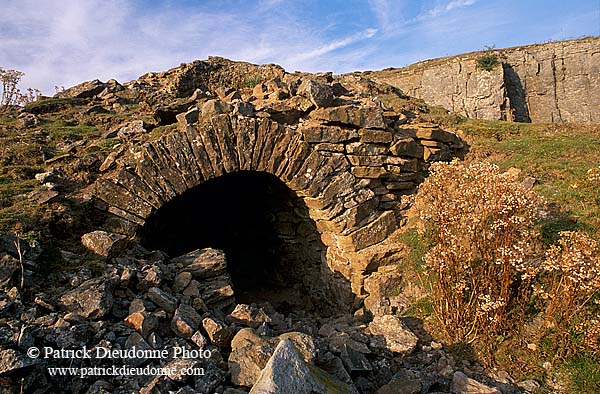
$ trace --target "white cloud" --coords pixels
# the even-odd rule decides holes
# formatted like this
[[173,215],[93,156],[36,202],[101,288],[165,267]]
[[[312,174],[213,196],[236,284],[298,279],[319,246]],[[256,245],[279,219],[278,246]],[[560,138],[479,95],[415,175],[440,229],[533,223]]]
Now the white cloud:
[[164,7],[154,12],[145,12],[137,8],[135,0],[64,0],[60,2],[50,2],[42,0],[8,0],[2,11],[3,19],[11,22],[0,27],[0,51],[3,55],[0,66],[18,69],[26,73],[22,85],[40,88],[47,94],[52,94],[54,85],[70,86],[83,81],[98,78],[102,80],[113,78],[123,81],[132,79],[146,72],[164,70],[182,63],[214,55],[255,62],[276,62],[297,69],[306,64],[315,65],[308,59],[298,58],[297,64],[289,60],[301,53],[308,53],[314,48],[322,48],[322,54],[342,48],[358,38],[352,35],[351,40],[325,41],[318,30],[296,19],[292,13],[275,7],[282,1],[267,1],[271,9],[261,9],[261,4],[249,15],[240,10],[185,9]]
[[381,28],[384,32],[388,30],[393,25],[392,20],[395,14],[397,15],[401,4],[397,1],[387,0],[369,0],[369,4]]
[[314,59],[339,49],[344,48],[353,44],[373,37],[377,33],[377,29],[366,29],[365,31],[359,32],[342,39],[336,40],[306,52],[300,53],[291,58],[291,62],[301,62],[310,59]]
[[435,7],[427,12],[417,17],[420,20],[439,16],[440,15],[451,11],[457,9],[468,7],[475,4],[478,0],[453,0],[445,4]]
[[423,10],[415,16],[408,16],[405,2],[401,1],[385,0],[369,0],[369,4],[372,12],[375,16],[384,35],[391,36],[407,32],[424,22],[442,17],[455,10],[469,7],[477,3],[478,0],[454,0],[437,5]]

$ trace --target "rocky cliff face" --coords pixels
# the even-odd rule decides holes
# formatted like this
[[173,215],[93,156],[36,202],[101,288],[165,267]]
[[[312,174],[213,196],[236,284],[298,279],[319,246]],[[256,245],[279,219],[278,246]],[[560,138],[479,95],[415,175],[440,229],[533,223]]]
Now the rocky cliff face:
[[518,47],[491,51],[500,63],[488,71],[478,66],[478,60],[484,53],[478,52],[427,61],[399,69],[390,69],[369,73],[369,78],[390,84],[401,89],[407,94],[423,99],[430,104],[437,105],[469,117],[480,119],[526,122],[600,122],[600,36],[581,39]]

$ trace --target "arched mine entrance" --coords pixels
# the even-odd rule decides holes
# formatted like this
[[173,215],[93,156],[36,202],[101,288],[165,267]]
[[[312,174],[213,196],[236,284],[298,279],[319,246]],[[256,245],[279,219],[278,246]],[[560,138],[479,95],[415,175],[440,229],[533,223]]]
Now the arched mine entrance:
[[268,301],[281,313],[300,311],[323,314],[325,305],[332,302],[322,275],[326,265],[322,263],[325,247],[303,201],[278,178],[268,173],[252,171],[240,171],[214,178],[186,191],[166,204],[149,217],[139,233],[142,245],[150,249],[160,249],[175,257],[196,249],[210,247],[223,250],[226,256],[237,303],[259,303]]

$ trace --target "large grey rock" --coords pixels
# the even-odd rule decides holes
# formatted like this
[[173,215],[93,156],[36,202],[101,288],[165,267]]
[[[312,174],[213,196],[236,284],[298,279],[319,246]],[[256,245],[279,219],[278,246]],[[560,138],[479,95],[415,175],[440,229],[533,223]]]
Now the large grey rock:
[[408,329],[401,320],[394,316],[388,315],[376,316],[373,321],[369,324],[369,331],[374,337],[375,342],[381,347],[384,347],[393,352],[403,354],[411,353],[416,347],[418,339],[415,334]]
[[151,287],[147,293],[147,297],[155,304],[165,311],[170,313],[174,311],[177,305],[177,300],[172,296],[159,288],[155,287]]
[[262,371],[258,379],[250,391],[251,394],[301,394],[358,393],[354,387],[339,381],[328,373],[313,365],[306,363],[290,339],[280,341],[273,354]]
[[459,371],[454,373],[452,385],[452,390],[457,394],[501,394],[501,391],[496,388],[489,387],[479,382],[474,379],[468,377],[463,373]]
[[316,356],[316,347],[312,338],[305,334],[297,332],[292,332],[283,334],[277,338],[267,337],[262,337],[249,327],[241,330],[236,334],[231,342],[231,352],[228,361],[232,382],[236,385],[249,387],[253,385],[260,373],[267,363],[277,344],[283,340],[291,340],[305,361],[312,363]]
[[310,79],[305,79],[298,88],[297,94],[303,96],[307,98],[317,107],[328,107],[332,105],[333,99],[333,93],[330,87],[319,83],[315,81]]
[[76,315],[92,319],[99,319],[105,316],[112,308],[114,301],[112,293],[113,284],[111,280],[101,276],[100,278],[92,279],[86,281],[76,288],[66,293],[61,296],[61,302],[66,309]]
[[93,231],[82,236],[81,241],[84,246],[96,254],[107,257],[116,255],[123,252],[127,246],[127,238],[125,235],[108,233],[104,231]]
[[223,252],[219,250],[210,248],[195,250],[178,257],[171,259],[171,263],[179,264],[183,267],[182,271],[190,272],[195,278],[205,278],[219,276],[225,272],[227,265],[225,256]]
[[37,360],[29,358],[17,351],[13,349],[0,349],[0,375],[16,371],[30,366],[35,364]]

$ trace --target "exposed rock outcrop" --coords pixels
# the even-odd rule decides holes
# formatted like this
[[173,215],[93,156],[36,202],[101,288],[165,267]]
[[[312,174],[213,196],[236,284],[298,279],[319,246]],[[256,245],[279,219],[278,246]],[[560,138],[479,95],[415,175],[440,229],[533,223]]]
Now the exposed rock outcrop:
[[[440,106],[468,117],[482,119],[540,123],[545,122],[585,122],[592,123],[600,121],[600,37],[590,37],[584,39],[564,41],[495,50],[486,53],[478,52],[425,61],[401,69],[388,69],[368,73],[368,77],[397,87],[410,96],[421,98],[430,104]],[[478,59],[485,55],[496,56],[499,63],[488,71],[478,66]]]

